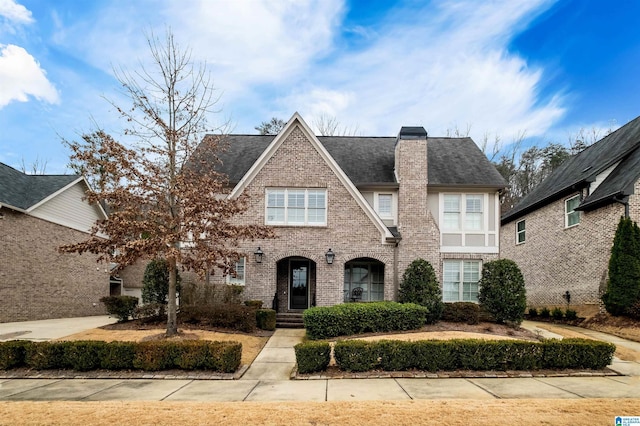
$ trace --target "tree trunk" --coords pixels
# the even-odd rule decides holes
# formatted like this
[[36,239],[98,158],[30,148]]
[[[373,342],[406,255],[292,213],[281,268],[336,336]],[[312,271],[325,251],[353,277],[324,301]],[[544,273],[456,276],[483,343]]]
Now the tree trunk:
[[169,285],[168,294],[167,317],[167,327],[166,336],[173,336],[178,333],[177,322],[177,303],[176,298],[177,276],[177,266],[175,258],[167,259],[169,268]]

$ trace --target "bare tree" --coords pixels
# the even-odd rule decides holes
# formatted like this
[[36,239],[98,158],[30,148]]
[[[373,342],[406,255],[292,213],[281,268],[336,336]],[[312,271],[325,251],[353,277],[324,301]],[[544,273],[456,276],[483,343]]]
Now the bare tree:
[[284,120],[276,117],[272,117],[272,119],[267,122],[263,121],[260,125],[254,128],[262,135],[276,135],[283,129],[286,124]]
[[232,199],[219,196],[226,191],[226,179],[210,165],[223,143],[221,136],[209,136],[203,139],[203,135],[212,131],[207,125],[207,117],[213,111],[217,100],[206,66],[192,64],[189,50],[181,51],[171,32],[167,30],[165,39],[161,41],[152,34],[147,39],[153,62],[151,69],[144,66],[133,74],[120,68],[116,73],[124,93],[133,105],[125,107],[110,101],[127,123],[126,135],[133,139],[134,148],[129,148],[103,133],[96,133],[100,143],[71,143],[72,161],[83,163],[87,171],[105,177],[103,184],[87,192],[89,202],[105,201],[111,209],[110,218],[96,223],[88,240],[60,247],[61,252],[91,252],[99,255],[99,261],[113,261],[123,266],[151,257],[167,259],[170,273],[167,313],[167,335],[177,334],[176,301],[176,287],[177,267],[196,271],[203,275],[217,267],[229,272],[241,254],[234,249],[241,240],[273,237],[272,231],[265,226],[232,224],[231,218],[247,209],[247,200],[243,197]]
[[44,175],[46,172],[47,162],[46,160],[42,160],[38,157],[36,157],[35,161],[31,163],[31,164],[28,168],[25,163],[24,158],[22,158],[20,170],[24,173],[34,175]]
[[324,113],[313,120],[312,124],[316,129],[320,136],[356,136],[360,133],[357,125],[352,127],[343,126],[336,117]]

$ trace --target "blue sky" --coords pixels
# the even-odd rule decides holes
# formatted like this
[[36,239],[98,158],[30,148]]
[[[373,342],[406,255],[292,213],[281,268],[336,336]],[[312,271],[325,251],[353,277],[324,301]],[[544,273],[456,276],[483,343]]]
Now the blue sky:
[[201,1],[126,0],[0,0],[0,162],[19,168],[22,163],[47,162],[46,173],[65,173],[69,155],[60,138],[75,139],[98,125],[118,137],[123,126],[105,97],[125,106],[112,72],[114,66],[134,70],[149,59],[144,30],[162,33],[168,24],[180,45],[192,48],[194,60],[206,61],[220,95],[219,113],[210,117],[212,125],[230,122],[234,133],[255,133],[254,126],[275,116],[286,120],[297,110],[312,127],[320,116],[335,117],[343,126],[363,135],[395,135],[402,125],[421,125],[433,136],[442,136],[455,127],[469,132],[479,145],[486,136],[491,144],[497,135],[506,144],[525,131],[530,143],[552,141],[564,143],[581,128],[601,134],[640,115],[640,19],[640,1],[630,0],[610,2],[595,0],[398,1],[284,0]]

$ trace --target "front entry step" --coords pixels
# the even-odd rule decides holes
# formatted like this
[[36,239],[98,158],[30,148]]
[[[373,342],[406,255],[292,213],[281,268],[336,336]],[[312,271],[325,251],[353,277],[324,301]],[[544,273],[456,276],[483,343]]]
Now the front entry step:
[[277,313],[276,318],[276,328],[304,328],[302,316],[302,313]]

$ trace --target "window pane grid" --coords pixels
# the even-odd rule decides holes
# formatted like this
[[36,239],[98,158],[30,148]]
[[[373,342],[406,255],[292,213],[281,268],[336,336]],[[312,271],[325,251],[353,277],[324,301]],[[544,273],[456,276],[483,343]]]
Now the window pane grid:
[[463,261],[451,260],[443,262],[443,301],[448,302],[457,302],[459,301],[478,302],[478,282],[480,278],[480,261]]
[[267,190],[266,224],[291,225],[302,226],[311,224],[314,225],[326,225],[326,190],[292,189],[281,189],[276,190]]

